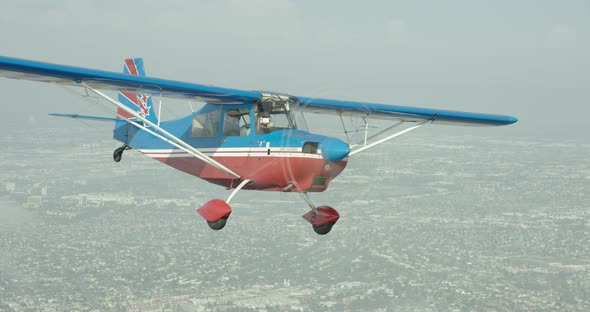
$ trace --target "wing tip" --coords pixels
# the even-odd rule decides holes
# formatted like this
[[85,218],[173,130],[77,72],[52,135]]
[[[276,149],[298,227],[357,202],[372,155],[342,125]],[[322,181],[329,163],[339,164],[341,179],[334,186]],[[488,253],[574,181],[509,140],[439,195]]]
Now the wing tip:
[[519,119],[515,117],[511,116],[506,116],[505,123],[505,125],[508,125],[513,124],[519,121]]

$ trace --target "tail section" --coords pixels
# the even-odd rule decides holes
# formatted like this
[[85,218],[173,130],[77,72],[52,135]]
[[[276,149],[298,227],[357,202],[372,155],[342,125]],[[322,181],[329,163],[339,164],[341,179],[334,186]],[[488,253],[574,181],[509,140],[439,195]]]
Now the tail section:
[[[148,120],[153,123],[158,123],[158,119],[155,113],[151,95],[146,94],[139,92],[122,91],[119,92],[118,97],[119,102],[137,112]],[[123,70],[124,73],[134,76],[146,76],[142,58],[135,58],[133,59],[125,59]],[[133,118],[132,115],[120,108],[119,108],[117,112],[120,116],[127,118]]]

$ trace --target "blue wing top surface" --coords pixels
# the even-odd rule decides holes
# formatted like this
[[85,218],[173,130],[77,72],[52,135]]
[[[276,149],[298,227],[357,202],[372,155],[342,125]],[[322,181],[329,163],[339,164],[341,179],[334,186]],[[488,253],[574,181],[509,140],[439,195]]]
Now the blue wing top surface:
[[112,90],[127,90],[135,92],[139,89],[143,91],[167,97],[185,98],[216,103],[225,103],[232,104],[237,103],[254,102],[260,98],[260,94],[256,92],[210,86],[156,78],[135,76],[126,74],[92,69],[46,63],[28,60],[0,56],[0,76],[17,79],[21,79],[45,82],[53,82],[68,85],[78,85],[83,81],[95,89]]
[[[106,71],[48,63],[22,59],[0,56],[0,77],[46,82],[78,86],[83,82],[96,89],[111,90],[123,90],[148,92],[165,97],[184,98],[206,102],[225,104],[254,103],[263,95],[259,92],[217,87],[150,77],[144,77]],[[388,119],[415,122],[431,120],[434,124],[448,124],[482,126],[497,126],[515,123],[517,119],[510,116],[485,114],[379,104],[303,97],[298,97],[300,103],[299,109],[303,111],[324,114],[352,115],[380,119]]]
[[343,101],[315,98],[299,97],[300,105],[301,109],[305,112],[313,112],[317,113],[362,116],[378,119],[390,119],[411,122],[417,122],[430,120],[435,124],[448,124],[470,126],[495,126],[508,125],[517,122],[517,118],[511,116],[486,114],[434,109],[379,104],[362,102]]

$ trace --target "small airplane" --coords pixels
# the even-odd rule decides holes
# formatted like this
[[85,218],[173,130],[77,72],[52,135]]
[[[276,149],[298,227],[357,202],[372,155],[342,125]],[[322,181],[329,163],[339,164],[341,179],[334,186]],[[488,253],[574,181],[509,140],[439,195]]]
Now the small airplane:
[[[350,157],[427,124],[445,124],[471,126],[497,126],[513,124],[518,120],[511,116],[471,113],[454,111],[304,97],[275,92],[239,90],[150,77],[146,76],[142,58],[125,59],[122,73],[111,72],[0,56],[0,77],[52,83],[79,95],[85,100],[104,107],[101,101],[111,104],[113,117],[106,117],[56,113],[49,115],[72,118],[114,122],[114,138],[123,144],[113,152],[114,162],[120,162],[124,151],[134,149],[167,165],[210,182],[233,190],[226,200],[212,199],[195,210],[204,218],[211,229],[218,230],[223,228],[232,211],[229,204],[240,189],[299,193],[311,209],[302,217],[309,222],[317,234],[326,235],[339,218],[338,212],[330,206],[315,206],[307,193],[325,191],[332,180],[344,170]],[[339,139],[313,133],[297,128],[296,113],[329,114],[340,118],[348,142]],[[173,120],[161,121],[162,98],[178,98],[205,103],[203,107],[185,117]],[[358,144],[351,143],[343,117],[362,119],[363,124],[358,128],[365,133]],[[393,124],[375,134],[369,135],[369,120],[390,120]],[[105,90],[119,92],[116,99],[102,92]],[[153,100],[156,96],[160,99],[157,112]]]

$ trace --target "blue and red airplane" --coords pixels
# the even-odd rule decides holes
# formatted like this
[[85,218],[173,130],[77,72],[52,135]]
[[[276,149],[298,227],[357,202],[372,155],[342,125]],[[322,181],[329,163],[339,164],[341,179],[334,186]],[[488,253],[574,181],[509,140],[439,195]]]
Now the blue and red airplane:
[[[125,59],[123,73],[118,73],[0,56],[0,77],[53,83],[75,92],[70,86],[77,87],[84,99],[94,101],[86,95],[91,94],[115,106],[114,118],[71,114],[50,114],[56,116],[114,122],[114,139],[124,144],[114,151],[113,157],[116,162],[120,161],[125,150],[134,149],[176,169],[233,190],[226,200],[212,199],[196,210],[214,230],[222,229],[232,211],[229,203],[240,189],[253,190],[291,192],[299,193],[311,208],[303,217],[312,225],[315,232],[321,235],[327,234],[339,218],[338,211],[328,206],[315,206],[307,193],[325,191],[331,181],[344,170],[351,156],[427,124],[447,124],[471,126],[500,126],[515,123],[517,119],[510,116],[483,114],[358,102],[332,100],[288,95],[283,93],[239,90],[156,78],[146,76],[142,59]],[[356,144],[298,129],[294,112],[328,114],[340,117],[346,134],[343,116],[351,116],[363,119],[364,140]],[[186,99],[206,103],[201,109],[185,117],[162,122],[152,100],[155,96]],[[393,125],[374,135],[368,135],[369,119],[393,120]],[[116,100],[100,90],[114,90],[118,92]],[[393,128],[408,126],[401,131],[390,133]]]

